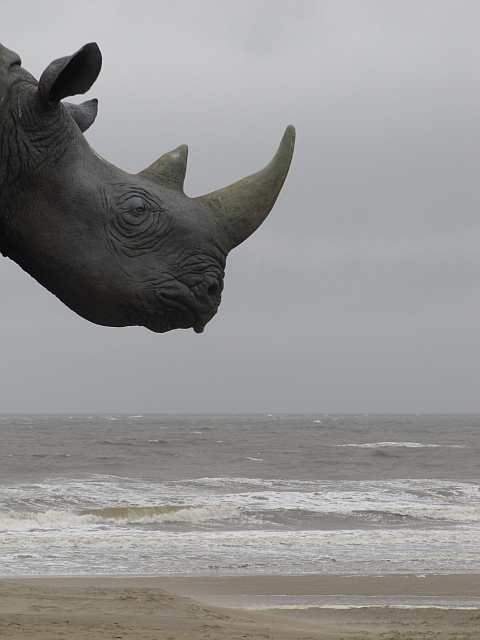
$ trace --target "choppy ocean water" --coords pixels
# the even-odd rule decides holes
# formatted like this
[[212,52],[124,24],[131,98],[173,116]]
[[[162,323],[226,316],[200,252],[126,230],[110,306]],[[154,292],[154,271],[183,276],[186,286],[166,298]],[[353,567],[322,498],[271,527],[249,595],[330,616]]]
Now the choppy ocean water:
[[373,575],[395,573],[480,573],[480,416],[331,416],[327,415],[185,416],[151,415],[139,416],[76,416],[0,416],[0,575],[122,574],[179,575],[292,574],[320,573]]

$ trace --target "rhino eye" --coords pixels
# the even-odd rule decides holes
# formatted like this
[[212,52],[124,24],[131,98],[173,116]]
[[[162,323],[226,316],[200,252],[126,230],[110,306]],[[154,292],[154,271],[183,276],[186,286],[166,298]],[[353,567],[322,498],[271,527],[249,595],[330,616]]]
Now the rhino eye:
[[154,199],[149,193],[132,189],[125,189],[114,204],[107,228],[108,233],[116,251],[120,251],[131,257],[137,257],[152,252],[161,244],[168,233],[171,223],[170,216],[165,215],[165,210],[161,203]]
[[131,198],[126,202],[126,208],[130,213],[139,215],[146,212],[148,209],[148,203],[139,196],[135,196]]

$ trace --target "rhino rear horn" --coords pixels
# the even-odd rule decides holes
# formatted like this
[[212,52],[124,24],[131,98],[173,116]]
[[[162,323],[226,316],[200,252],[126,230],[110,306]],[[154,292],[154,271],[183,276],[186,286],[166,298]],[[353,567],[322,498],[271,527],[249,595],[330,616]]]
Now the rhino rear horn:
[[76,123],[81,131],[84,132],[92,125],[96,118],[98,111],[98,99],[91,99],[80,104],[66,103],[65,101],[64,106],[69,114]]
[[199,197],[198,200],[212,211],[227,235],[229,250],[234,248],[252,234],[264,220],[272,208],[282,187],[288,172],[293,154],[295,139],[295,128],[290,125],[286,129],[277,152],[269,164],[260,171],[242,179],[224,188]]
[[42,74],[38,86],[39,93],[43,102],[49,104],[57,103],[66,97],[84,93],[88,91],[99,75],[102,63],[101,53],[96,43],[88,43],[73,55],[58,59],[50,63]]
[[171,151],[166,153],[139,174],[155,182],[164,187],[174,189],[182,192],[186,173],[188,154],[188,149],[187,145],[181,145]]

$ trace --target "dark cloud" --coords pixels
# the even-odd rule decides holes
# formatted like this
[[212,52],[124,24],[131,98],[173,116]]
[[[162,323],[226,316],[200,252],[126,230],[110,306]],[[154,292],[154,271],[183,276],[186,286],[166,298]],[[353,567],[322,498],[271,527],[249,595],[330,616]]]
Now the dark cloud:
[[25,8],[10,0],[2,3],[2,41],[21,53],[26,67],[38,76],[49,61],[75,50],[85,42],[97,39],[104,54],[104,71],[90,94],[100,98],[100,112],[88,139],[99,153],[127,170],[138,171],[163,152],[186,141],[191,147],[186,191],[195,196],[248,174],[268,161],[289,121],[297,126],[298,144],[292,170],[275,210],[262,228],[230,257],[223,306],[201,337],[184,331],[158,336],[141,329],[104,329],[82,321],[6,259],[1,264],[2,317],[1,410],[12,411],[478,411],[480,229],[478,171],[480,156],[480,78],[478,33],[480,5],[474,1],[435,0],[394,2],[379,0],[286,1],[204,2],[94,1],[76,5],[48,0]]

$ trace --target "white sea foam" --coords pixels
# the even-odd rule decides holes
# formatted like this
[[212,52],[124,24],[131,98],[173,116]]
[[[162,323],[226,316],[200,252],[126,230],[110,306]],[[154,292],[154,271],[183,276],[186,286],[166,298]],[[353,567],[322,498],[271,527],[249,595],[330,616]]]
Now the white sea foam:
[[344,610],[370,608],[409,609],[462,610],[480,610],[480,600],[478,606],[463,606],[459,604],[446,605],[424,604],[387,604],[383,603],[355,604],[341,604],[337,603],[315,604],[304,604],[261,606],[263,605],[240,607],[243,609],[253,611],[276,610],[300,610],[323,609]]
[[354,518],[358,521],[380,522],[390,517],[463,524],[480,522],[480,483],[436,480],[353,481],[329,482],[294,481],[254,478],[204,478],[181,481],[151,482],[106,476],[83,480],[62,480],[0,488],[0,513],[59,510],[70,512],[89,509],[115,508],[172,506],[177,507],[188,506],[199,508],[218,506],[242,510],[246,514],[253,514],[260,520],[275,521],[274,512],[287,512],[291,510],[301,517],[301,512]]
[[[0,487],[0,573],[91,572],[146,573],[197,572],[254,573],[271,572],[392,573],[409,571],[413,573],[444,572],[480,571],[480,483],[449,480],[323,481],[225,477],[208,477],[170,481],[145,480],[99,475],[84,479],[59,479]],[[336,531],[321,524],[331,520],[335,515]]]
[[384,442],[360,443],[336,444],[337,447],[371,448],[384,448],[388,447],[413,448],[458,448],[462,449],[466,448],[466,445],[450,444],[421,443],[417,442],[391,442],[388,441]]
[[93,528],[83,531],[68,529],[43,532],[39,535],[28,532],[17,532],[0,537],[1,574],[5,575],[58,574],[137,574],[154,575],[177,574],[259,574],[264,573],[287,574],[313,573],[363,575],[413,572],[434,565],[437,573],[476,572],[480,570],[480,542],[471,541],[471,532],[442,530],[371,531],[359,530],[344,532],[288,531],[284,532],[272,531],[133,531],[127,528]]

